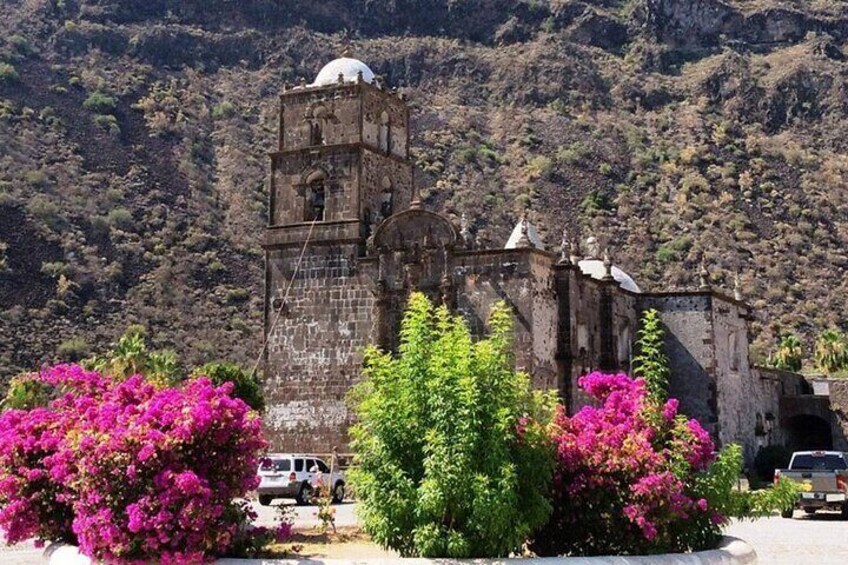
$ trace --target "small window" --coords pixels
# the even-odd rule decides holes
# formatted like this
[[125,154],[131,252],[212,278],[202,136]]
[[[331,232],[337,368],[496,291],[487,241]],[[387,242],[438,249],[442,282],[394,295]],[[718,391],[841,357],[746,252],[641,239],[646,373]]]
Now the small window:
[[323,182],[319,181],[309,184],[304,216],[304,221],[324,221],[325,209],[325,192]]
[[315,460],[311,459],[307,459],[306,462],[306,470],[311,473],[314,472],[315,464]]
[[291,471],[291,460],[287,459],[275,460],[275,470],[279,472],[286,472]]
[[316,460],[316,463],[320,472],[323,473],[328,473],[331,471],[328,467],[324,462],[320,460]]
[[302,459],[296,459],[295,462],[295,472],[303,472],[304,466],[304,460]]
[[324,142],[322,127],[319,121],[310,122],[310,145],[314,146],[318,145],[322,145]]

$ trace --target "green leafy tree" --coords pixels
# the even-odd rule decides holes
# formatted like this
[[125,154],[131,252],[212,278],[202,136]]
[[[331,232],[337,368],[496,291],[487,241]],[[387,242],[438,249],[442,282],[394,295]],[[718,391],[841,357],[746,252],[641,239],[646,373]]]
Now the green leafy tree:
[[816,341],[814,354],[816,367],[820,371],[828,375],[847,369],[848,369],[848,339],[844,333],[834,329],[827,329],[822,332]]
[[366,349],[364,379],[350,394],[359,421],[351,430],[357,465],[349,475],[361,503],[360,514],[364,528],[380,546],[392,548],[404,556],[422,555],[432,557],[505,556],[520,549],[527,538],[546,521],[551,508],[546,496],[552,470],[551,445],[544,427],[551,417],[554,401],[547,395],[532,390],[528,375],[515,371],[511,351],[512,316],[503,302],[494,307],[489,323],[491,336],[473,343],[467,324],[444,307],[435,308],[423,294],[412,294],[401,327],[401,341],[397,357],[372,347]]
[[229,381],[234,384],[233,396],[241,399],[253,409],[259,411],[263,411],[265,407],[265,402],[260,379],[255,372],[248,371],[236,364],[225,362],[211,362],[194,369],[192,377],[207,376],[217,387]]
[[789,333],[780,337],[776,350],[770,356],[768,361],[769,365],[775,368],[790,371],[800,371],[802,366],[803,356],[803,348],[800,340],[796,335]]
[[655,309],[648,309],[642,315],[640,329],[638,330],[635,351],[633,359],[633,376],[645,379],[648,392],[652,399],[662,403],[667,397],[668,382],[670,377],[669,361],[663,350],[664,332],[659,312]]

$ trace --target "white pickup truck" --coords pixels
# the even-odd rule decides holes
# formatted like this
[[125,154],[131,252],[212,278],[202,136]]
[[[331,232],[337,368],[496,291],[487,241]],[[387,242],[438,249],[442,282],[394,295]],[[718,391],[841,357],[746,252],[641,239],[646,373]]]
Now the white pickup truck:
[[848,454],[834,451],[800,451],[793,453],[788,469],[775,470],[775,483],[782,477],[800,483],[802,491],[793,508],[782,513],[783,517],[792,518],[794,508],[800,508],[810,515],[819,510],[834,510],[841,511],[843,519],[848,519]]

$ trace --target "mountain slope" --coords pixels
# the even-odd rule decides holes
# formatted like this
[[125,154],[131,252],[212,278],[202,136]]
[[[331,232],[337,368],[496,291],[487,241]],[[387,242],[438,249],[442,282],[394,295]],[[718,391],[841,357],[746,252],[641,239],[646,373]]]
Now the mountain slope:
[[823,327],[846,323],[848,215],[845,43],[848,39],[848,11],[837,1],[601,0],[507,0],[207,1],[27,0],[0,5],[0,243],[0,375],[101,349],[131,323],[145,323],[156,346],[177,349],[189,365],[218,356],[249,363],[261,348],[262,258],[259,239],[265,221],[267,153],[274,146],[278,93],[285,82],[310,81],[322,65],[346,48],[411,97],[414,120],[413,144],[421,192],[430,206],[455,217],[466,210],[482,242],[501,246],[521,210],[528,205],[549,246],[558,246],[562,228],[608,239],[616,261],[648,289],[693,288],[701,260],[711,268],[714,285],[728,289],[739,271],[744,295],[755,305],[758,351],[767,349],[778,332],[795,330],[810,339]]

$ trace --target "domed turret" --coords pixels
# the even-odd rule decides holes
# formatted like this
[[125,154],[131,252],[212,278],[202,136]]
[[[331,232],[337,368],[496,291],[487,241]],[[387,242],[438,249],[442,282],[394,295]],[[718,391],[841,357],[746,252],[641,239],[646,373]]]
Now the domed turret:
[[373,71],[364,63],[356,59],[346,57],[342,57],[334,60],[325,65],[319,72],[311,86],[326,86],[338,83],[340,74],[344,82],[354,82],[358,80],[359,73],[362,72],[362,79],[364,82],[373,83],[375,78]]

